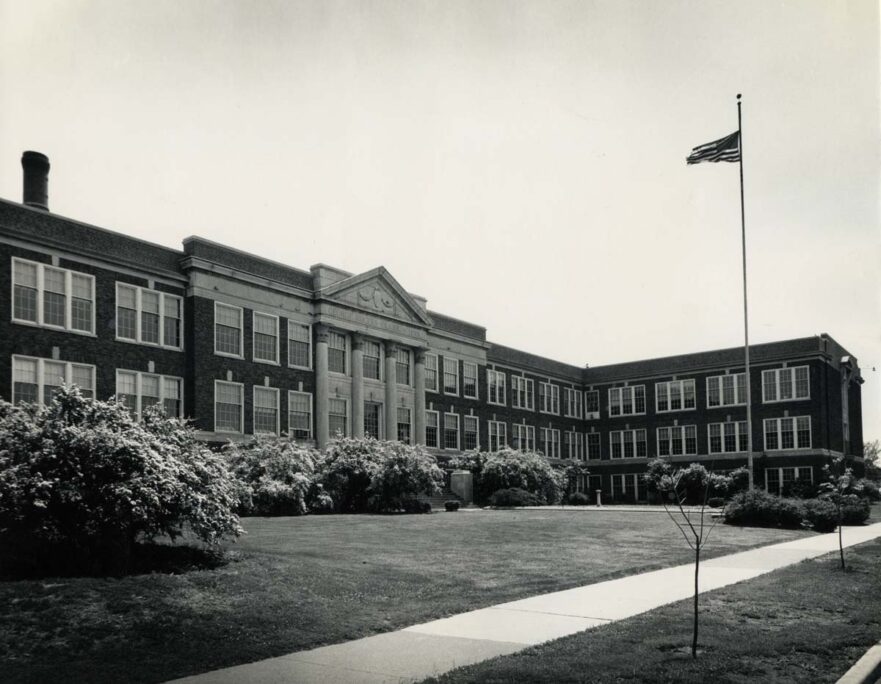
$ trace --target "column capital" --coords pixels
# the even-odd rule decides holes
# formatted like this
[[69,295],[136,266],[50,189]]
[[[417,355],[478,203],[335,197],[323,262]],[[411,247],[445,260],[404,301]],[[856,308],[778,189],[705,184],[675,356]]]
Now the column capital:
[[393,356],[401,345],[395,341],[391,340],[384,340],[385,351],[387,356]]
[[351,340],[352,351],[358,351],[363,350],[364,338],[362,334],[355,332],[350,334]]
[[316,338],[316,342],[321,343],[327,343],[329,340],[329,328],[325,325],[320,323],[313,326],[315,330]]
[[428,353],[428,349],[424,347],[418,347],[414,349],[414,355],[415,363],[420,364],[424,364],[425,362],[426,354]]

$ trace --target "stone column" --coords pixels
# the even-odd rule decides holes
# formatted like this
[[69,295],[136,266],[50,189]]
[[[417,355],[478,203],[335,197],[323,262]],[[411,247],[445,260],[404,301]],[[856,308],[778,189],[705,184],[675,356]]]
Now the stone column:
[[425,444],[425,360],[426,350],[421,348],[415,351],[414,378],[414,388],[415,392],[414,401],[414,430],[413,443],[423,445]]
[[351,395],[352,407],[352,435],[357,438],[362,438],[364,434],[363,364],[363,339],[361,335],[353,333],[351,337],[352,341],[352,357],[351,361],[352,391]]
[[396,353],[398,346],[395,342],[390,341],[386,341],[385,346],[385,439],[391,441],[397,441],[397,390],[396,367]]
[[323,449],[327,445],[329,434],[328,398],[329,394],[328,373],[328,331],[326,326],[319,324],[315,326],[316,330],[315,365],[315,406],[314,404],[316,439],[319,449]]

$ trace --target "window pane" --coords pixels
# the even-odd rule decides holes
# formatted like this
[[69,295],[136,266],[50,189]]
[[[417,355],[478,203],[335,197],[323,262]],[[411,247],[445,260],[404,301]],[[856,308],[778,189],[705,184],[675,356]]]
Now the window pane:
[[289,429],[293,438],[298,439],[309,439],[311,436],[311,395],[300,393],[289,392]]
[[237,356],[241,356],[241,311],[233,308],[218,304],[215,308],[215,339],[216,351]]
[[165,295],[164,298],[163,345],[174,347],[181,347],[181,301],[176,297]]
[[35,359],[24,359],[16,358],[13,362],[13,401],[16,403],[33,403],[38,401],[38,361]]
[[804,398],[808,398],[810,394],[809,389],[809,370],[807,366],[803,366],[795,368],[795,398],[801,399]]
[[92,280],[90,277],[77,274],[72,274],[71,327],[75,330],[89,332],[93,332],[92,319],[93,302],[92,285]]
[[763,371],[762,375],[763,381],[763,392],[765,401],[777,401],[776,371],[771,370],[769,371]]
[[216,429],[237,432],[242,432],[241,416],[242,400],[242,386],[219,382],[216,385]]
[[288,333],[289,341],[288,345],[289,365],[306,368],[310,367],[310,349],[311,343],[309,327],[289,321],[288,326]]
[[254,387],[254,432],[267,433],[275,434],[277,430],[278,406],[278,392],[269,388]]
[[66,301],[65,272],[60,270],[44,267],[43,322],[48,325],[65,326],[66,322]]
[[13,318],[37,323],[37,265],[16,261],[14,271],[14,309]]
[[776,420],[765,420],[765,446],[766,450],[775,450],[779,448],[778,437],[778,425]]
[[267,316],[255,313],[253,319],[254,326],[253,355],[255,360],[259,360],[273,362],[277,362],[277,347],[278,343],[277,328],[277,319]]
[[158,344],[160,340],[159,331],[159,293],[141,290],[141,341],[147,343]]

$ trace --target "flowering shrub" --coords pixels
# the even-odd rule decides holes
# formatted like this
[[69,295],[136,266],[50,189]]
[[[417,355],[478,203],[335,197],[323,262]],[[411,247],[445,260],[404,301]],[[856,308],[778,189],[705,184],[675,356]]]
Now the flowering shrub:
[[379,470],[383,457],[383,443],[375,439],[338,438],[331,441],[324,452],[319,468],[321,482],[335,503],[337,512],[365,512],[368,507],[368,489],[374,476]]
[[508,448],[485,455],[480,473],[475,475],[475,487],[482,502],[488,500],[493,493],[501,489],[522,489],[535,495],[541,504],[553,504],[558,502],[565,490],[566,480],[566,473],[554,469],[546,457],[539,453],[518,451]]
[[230,466],[239,483],[239,511],[245,515],[302,515],[308,512],[307,499],[313,484],[317,454],[315,450],[283,438],[271,437],[259,437],[245,445],[229,443],[225,449]]
[[490,504],[494,507],[510,507],[533,506],[542,505],[543,501],[540,497],[533,493],[519,488],[509,488],[497,490],[490,496]]
[[63,387],[48,406],[15,406],[0,400],[0,562],[5,570],[60,573],[126,572],[136,541],[165,536],[176,539],[186,525],[202,542],[215,543],[225,536],[237,536],[242,531],[234,509],[237,499],[235,486],[224,460],[195,439],[194,432],[178,419],[166,418],[159,409],[146,409],[140,422],[121,404],[84,398],[77,387]]

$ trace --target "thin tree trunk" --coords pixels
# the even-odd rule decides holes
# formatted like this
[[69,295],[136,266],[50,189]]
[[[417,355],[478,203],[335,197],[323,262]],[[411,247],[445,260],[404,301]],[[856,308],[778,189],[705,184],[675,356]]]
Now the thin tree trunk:
[[693,631],[692,654],[693,659],[696,659],[698,639],[699,605],[698,606],[699,596],[699,576],[700,554],[700,544],[699,540],[695,546],[695,566],[694,589],[694,602]]
[[838,528],[839,543],[840,555],[841,569],[844,570],[846,569],[845,564],[845,560],[843,548],[843,542],[842,531],[843,527],[841,510],[839,505]]

